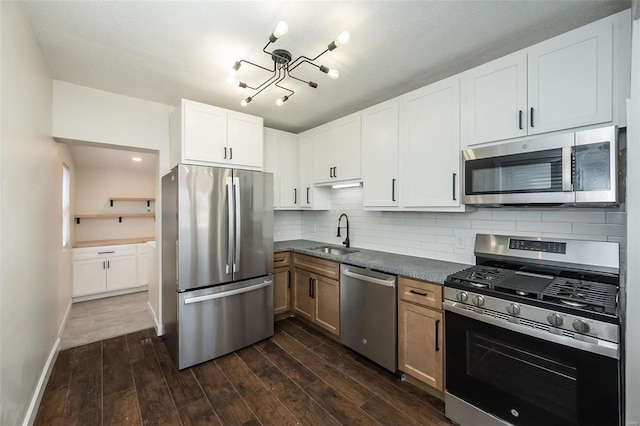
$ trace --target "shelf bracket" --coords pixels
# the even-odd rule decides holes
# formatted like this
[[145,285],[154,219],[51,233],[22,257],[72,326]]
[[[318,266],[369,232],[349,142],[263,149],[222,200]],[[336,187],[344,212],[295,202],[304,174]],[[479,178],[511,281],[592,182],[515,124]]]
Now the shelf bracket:
[[147,207],[150,207],[150,202],[152,201],[148,200],[147,201]]
[[113,207],[113,201],[114,200],[110,199],[110,207]]
[[120,215],[119,217],[118,220],[119,218],[119,223],[122,223],[122,218]]
[[80,218],[76,218],[76,224],[80,224]]

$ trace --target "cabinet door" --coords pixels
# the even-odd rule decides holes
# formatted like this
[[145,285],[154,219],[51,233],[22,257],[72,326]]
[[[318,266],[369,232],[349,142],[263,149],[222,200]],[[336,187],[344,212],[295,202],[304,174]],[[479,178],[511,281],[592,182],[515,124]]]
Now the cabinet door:
[[106,291],[106,259],[98,258],[90,259],[75,260],[73,266],[73,297],[81,296],[99,293]]
[[292,134],[282,132],[278,134],[278,169],[280,189],[279,194],[281,208],[298,208],[301,198],[300,190],[298,188],[298,149],[296,136]]
[[273,173],[273,203],[275,208],[279,207],[279,181],[280,177],[277,171],[278,159],[277,132],[272,129],[264,128],[264,144],[263,167],[263,172]]
[[136,286],[142,286],[149,285],[150,281],[150,253],[146,253],[142,254],[137,254],[137,275]]
[[513,138],[527,135],[527,59],[526,52],[522,51],[496,60],[480,66],[465,73],[467,81],[467,102],[463,126],[467,132],[467,143],[471,145],[491,141]]
[[126,256],[112,257],[107,259],[107,291],[110,291],[136,287],[137,267],[136,256]]
[[294,292],[293,297],[293,310],[298,314],[312,321],[314,317],[314,300],[310,297],[311,291],[312,276],[309,272],[295,268],[294,271],[294,283],[293,288]]
[[263,164],[263,118],[241,113],[230,111],[228,113],[228,139],[227,144],[229,152],[228,159],[229,164],[253,169],[262,170]]
[[334,181],[334,167],[337,167],[336,163],[337,147],[337,130],[333,123],[324,126],[317,131],[315,138],[314,169],[315,179],[315,183],[325,183]]
[[286,312],[289,310],[289,268],[278,268],[274,269],[273,280],[273,292],[274,314],[278,314]]
[[612,69],[612,41],[613,23],[608,19],[569,32],[531,47],[528,52],[529,135],[610,121],[612,120],[612,92],[613,88]]
[[183,156],[185,160],[200,162],[227,163],[227,112],[223,109],[195,102],[185,100],[183,104],[184,108],[183,115],[184,128],[183,143]]
[[417,306],[400,301],[398,312],[398,368],[408,374],[438,390],[443,391],[443,332],[442,313],[434,310]]
[[314,276],[314,290],[315,313],[314,322],[334,334],[339,336],[340,316],[340,291],[339,281],[319,276]]
[[334,180],[340,181],[349,180],[361,179],[362,175],[362,165],[361,154],[362,150],[361,125],[361,113],[356,113],[336,121],[336,153],[334,174]]
[[298,135],[298,150],[299,196],[299,208],[319,210],[320,209],[328,210],[330,205],[329,200],[329,188],[314,186],[314,173],[315,167],[314,163],[315,137],[315,132],[312,131],[303,133]]
[[398,99],[394,99],[363,111],[362,116],[362,176],[364,184],[363,189],[363,203],[365,207],[399,206],[398,182],[399,132]]
[[404,95],[401,99],[400,122],[401,126],[400,141],[400,168],[402,172],[401,199],[404,207],[448,207],[460,205],[459,188],[460,148],[459,122],[460,110],[459,87],[459,77],[455,76]]

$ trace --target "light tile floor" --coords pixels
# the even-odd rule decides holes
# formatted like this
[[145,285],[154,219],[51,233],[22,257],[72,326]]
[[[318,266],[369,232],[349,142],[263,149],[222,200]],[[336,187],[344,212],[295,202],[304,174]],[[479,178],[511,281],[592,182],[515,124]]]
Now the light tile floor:
[[70,311],[61,340],[61,349],[68,348],[95,342],[149,328],[156,326],[148,307],[148,291],[129,294],[82,302],[74,303]]

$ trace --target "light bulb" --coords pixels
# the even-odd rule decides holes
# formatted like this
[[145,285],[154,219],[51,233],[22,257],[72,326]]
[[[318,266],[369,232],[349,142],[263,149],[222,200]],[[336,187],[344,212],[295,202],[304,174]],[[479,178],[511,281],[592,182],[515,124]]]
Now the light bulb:
[[335,45],[338,46],[344,45],[350,41],[350,35],[347,31],[343,31],[334,41]]
[[283,103],[287,101],[289,97],[288,96],[284,96],[282,97],[277,99],[276,101],[276,105],[280,106],[284,104]]
[[331,77],[333,79],[337,79],[339,77],[339,73],[338,71],[334,69],[330,69],[328,73],[329,77]]
[[242,100],[240,104],[242,107],[246,107],[252,100],[252,98],[250,97],[245,98],[247,99]]
[[288,26],[286,22],[282,21],[280,21],[273,32],[273,35],[277,38],[279,38],[284,35],[288,32]]
[[237,61],[236,61],[232,67],[231,72],[230,70],[230,75],[232,75],[236,73],[239,69],[241,66],[241,62]]

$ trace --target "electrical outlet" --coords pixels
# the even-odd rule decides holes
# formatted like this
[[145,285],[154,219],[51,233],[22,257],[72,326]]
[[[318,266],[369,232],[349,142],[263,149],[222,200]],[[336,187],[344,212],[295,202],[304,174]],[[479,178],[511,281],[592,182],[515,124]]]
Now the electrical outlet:
[[629,421],[631,422],[627,422],[627,426],[640,426],[639,422],[637,421]]

